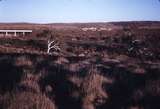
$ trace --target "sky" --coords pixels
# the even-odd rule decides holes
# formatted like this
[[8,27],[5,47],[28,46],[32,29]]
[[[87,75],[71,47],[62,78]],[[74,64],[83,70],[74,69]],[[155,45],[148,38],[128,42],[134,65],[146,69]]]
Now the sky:
[[0,22],[20,22],[41,23],[55,23],[86,22],[101,22],[122,21],[160,21],[160,1],[158,0],[1,0],[0,3]]

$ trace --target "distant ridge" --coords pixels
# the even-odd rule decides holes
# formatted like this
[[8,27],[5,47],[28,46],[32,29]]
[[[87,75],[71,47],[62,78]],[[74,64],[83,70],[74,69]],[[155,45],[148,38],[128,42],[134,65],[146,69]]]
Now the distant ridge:
[[152,27],[156,28],[158,27],[159,29],[160,25],[160,21],[121,21],[117,22],[101,22],[85,23],[45,23],[47,24],[35,23],[21,22],[5,23],[0,23],[0,29],[33,29],[37,30],[38,29],[78,29],[86,27],[98,27],[96,28],[105,27],[103,28],[107,27],[111,28],[114,27],[118,27],[118,28],[130,26],[131,27]]

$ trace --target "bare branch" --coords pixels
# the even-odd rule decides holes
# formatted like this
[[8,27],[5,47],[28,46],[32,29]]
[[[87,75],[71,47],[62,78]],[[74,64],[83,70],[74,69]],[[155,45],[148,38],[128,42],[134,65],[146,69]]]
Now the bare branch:
[[50,50],[53,49],[57,51],[58,50],[60,50],[60,46],[59,48],[58,43],[55,43],[55,41],[50,41],[52,42],[48,41],[48,48],[47,53],[50,54]]

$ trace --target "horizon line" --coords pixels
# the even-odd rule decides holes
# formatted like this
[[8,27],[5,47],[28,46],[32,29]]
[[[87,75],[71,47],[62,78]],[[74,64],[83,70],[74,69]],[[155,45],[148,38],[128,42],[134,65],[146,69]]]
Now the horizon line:
[[87,22],[83,22],[79,21],[73,22],[22,22],[24,21],[20,22],[22,21],[18,22],[0,22],[0,24],[6,24],[4,23],[8,24],[6,23],[14,24],[19,23],[20,24],[24,24],[22,23],[27,24],[73,24],[86,23],[86,24],[89,23],[110,23],[123,22],[160,22],[160,20],[118,20],[120,21],[116,20],[118,21],[95,21],[91,22],[93,21]]

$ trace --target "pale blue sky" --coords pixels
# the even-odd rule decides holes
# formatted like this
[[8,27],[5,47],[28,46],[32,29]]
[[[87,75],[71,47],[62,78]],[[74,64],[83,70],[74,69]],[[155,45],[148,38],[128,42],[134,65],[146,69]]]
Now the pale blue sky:
[[160,2],[157,0],[2,0],[0,3],[0,22],[23,22],[44,23],[65,22],[101,22],[120,21],[135,21],[145,20],[160,21]]

